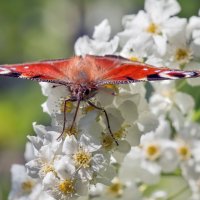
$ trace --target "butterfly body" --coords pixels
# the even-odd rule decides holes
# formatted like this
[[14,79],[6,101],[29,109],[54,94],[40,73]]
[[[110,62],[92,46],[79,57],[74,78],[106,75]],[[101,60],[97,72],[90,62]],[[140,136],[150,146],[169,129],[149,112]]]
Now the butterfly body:
[[96,94],[98,90],[98,88],[94,86],[90,85],[88,85],[84,86],[80,84],[78,85],[72,85],[68,86],[68,90],[70,91],[71,95],[71,99],[74,101],[81,100],[81,101],[90,99],[91,98],[96,95]]

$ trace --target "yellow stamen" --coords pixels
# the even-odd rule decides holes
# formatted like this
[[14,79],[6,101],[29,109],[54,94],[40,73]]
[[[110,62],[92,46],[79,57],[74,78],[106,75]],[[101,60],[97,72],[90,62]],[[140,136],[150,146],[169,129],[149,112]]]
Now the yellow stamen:
[[169,90],[165,90],[161,91],[161,94],[165,97],[169,98],[173,98],[173,97],[176,92],[176,90],[175,89],[171,89]]
[[126,129],[122,128],[120,130],[114,133],[113,134],[115,139],[118,140],[123,138],[126,134],[125,130]]
[[124,185],[118,180],[120,179],[114,179],[113,183],[108,187],[107,192],[109,194],[114,197],[121,197],[123,193],[124,187]]
[[[70,113],[72,111],[74,107],[73,103],[71,101],[67,101],[69,102],[66,102],[66,112]],[[63,112],[64,112],[64,105],[65,101],[62,101],[60,107],[60,111]]]
[[88,168],[90,167],[90,163],[92,158],[92,154],[83,150],[84,149],[79,149],[79,151],[74,154],[73,157],[73,159],[75,164],[79,169],[79,167]]
[[160,151],[160,147],[159,145],[154,143],[151,143],[147,145],[144,147],[146,157],[150,160],[157,160],[155,159],[159,158],[161,152]]
[[184,160],[188,160],[191,156],[191,152],[189,147],[185,144],[181,145],[178,147],[178,153],[181,159]]
[[26,193],[30,193],[32,190],[32,189],[34,186],[35,185],[33,181],[29,180],[26,181],[21,184],[21,186],[22,190]]
[[114,92],[118,94],[119,93],[119,89],[117,85],[111,84],[106,84],[105,86],[104,84],[104,88],[110,89],[114,91]]
[[152,34],[160,34],[159,26],[152,22],[153,23],[150,23],[146,30],[148,32]]
[[102,142],[101,142],[104,149],[109,151],[110,150],[113,148],[114,142],[113,137],[112,139],[111,135],[105,134],[103,132],[102,137]]
[[135,56],[131,56],[129,59],[132,61],[137,62],[141,62],[143,61],[139,58]]
[[83,113],[83,114],[87,114],[89,112],[94,110],[95,108],[89,105],[87,106],[86,106],[82,109]]
[[51,165],[45,164],[42,168],[41,170],[43,174],[44,172],[45,175],[50,172],[55,172],[55,170],[53,166]]
[[60,183],[58,187],[60,191],[66,195],[73,194],[75,192],[74,185],[74,181],[69,179],[70,180],[65,180]]
[[175,53],[175,60],[177,60],[180,64],[184,64],[189,62],[192,58],[192,54],[190,50],[185,48],[186,49],[182,48],[178,48]]
[[141,184],[138,189],[139,189],[140,192],[143,193],[147,190],[148,186],[145,184]]
[[67,135],[70,136],[72,135],[77,136],[78,135],[78,131],[77,131],[76,127],[72,127],[72,130],[71,127],[67,127],[66,129],[65,127],[64,134],[66,137]]

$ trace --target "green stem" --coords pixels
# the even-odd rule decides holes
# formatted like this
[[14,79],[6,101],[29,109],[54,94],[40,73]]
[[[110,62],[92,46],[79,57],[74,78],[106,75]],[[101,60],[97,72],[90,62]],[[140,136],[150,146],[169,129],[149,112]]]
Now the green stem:
[[186,83],[186,80],[182,80],[182,82],[181,83],[177,85],[176,90],[180,90]]
[[166,199],[167,200],[173,200],[181,194],[187,191],[188,187],[188,185],[186,186],[178,192],[172,195],[170,195],[172,196]]

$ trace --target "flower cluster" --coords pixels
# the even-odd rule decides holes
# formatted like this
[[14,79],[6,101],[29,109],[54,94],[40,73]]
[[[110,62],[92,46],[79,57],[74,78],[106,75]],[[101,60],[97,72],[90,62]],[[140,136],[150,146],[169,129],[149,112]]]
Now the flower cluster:
[[[33,125],[36,136],[28,136],[29,141],[26,146],[25,157],[27,162],[25,166],[13,165],[12,170],[12,189],[9,196],[9,200],[61,199],[98,200],[103,199],[107,200],[116,199],[132,200],[185,199],[196,200],[200,199],[200,125],[192,120],[195,104],[194,98],[190,95],[181,91],[182,83],[194,86],[200,85],[200,78],[195,80],[169,81],[148,84],[140,83],[124,85],[107,85],[91,100],[95,105],[99,105],[107,111],[112,132],[119,145],[117,145],[108,131],[106,120],[103,112],[92,107],[85,102],[81,103],[75,126],[70,130],[77,103],[68,102],[65,109],[64,101],[70,94],[65,86],[58,86],[48,83],[41,84],[43,94],[47,96],[47,100],[42,106],[44,111],[50,115],[52,120],[51,126]],[[133,15],[124,16],[122,20],[123,30],[110,39],[111,29],[108,20],[104,20],[95,28],[92,38],[85,36],[79,38],[75,44],[75,55],[83,55],[87,54],[98,55],[114,54],[136,61],[144,62],[158,67],[163,66],[181,69],[198,69],[200,56],[200,16],[192,16],[189,20],[175,16],[180,12],[180,6],[176,0],[145,0],[145,9]],[[66,126],[63,139],[57,140],[62,131],[64,110],[66,115]]]

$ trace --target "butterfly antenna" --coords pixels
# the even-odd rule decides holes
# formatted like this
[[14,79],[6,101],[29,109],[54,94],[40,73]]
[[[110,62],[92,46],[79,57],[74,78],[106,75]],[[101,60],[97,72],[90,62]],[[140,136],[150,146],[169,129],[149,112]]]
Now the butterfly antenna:
[[108,115],[105,109],[101,107],[96,106],[96,105],[89,101],[87,101],[89,105],[95,108],[104,112],[106,119],[109,132],[111,136],[115,142],[117,146],[119,145],[112,132],[111,129],[109,121]]
[[69,99],[65,99],[64,102],[64,107],[63,120],[63,127],[62,132],[57,139],[58,140],[62,137],[65,131],[66,121],[66,115],[67,105],[66,107],[68,101],[69,102],[74,101],[70,98]]

